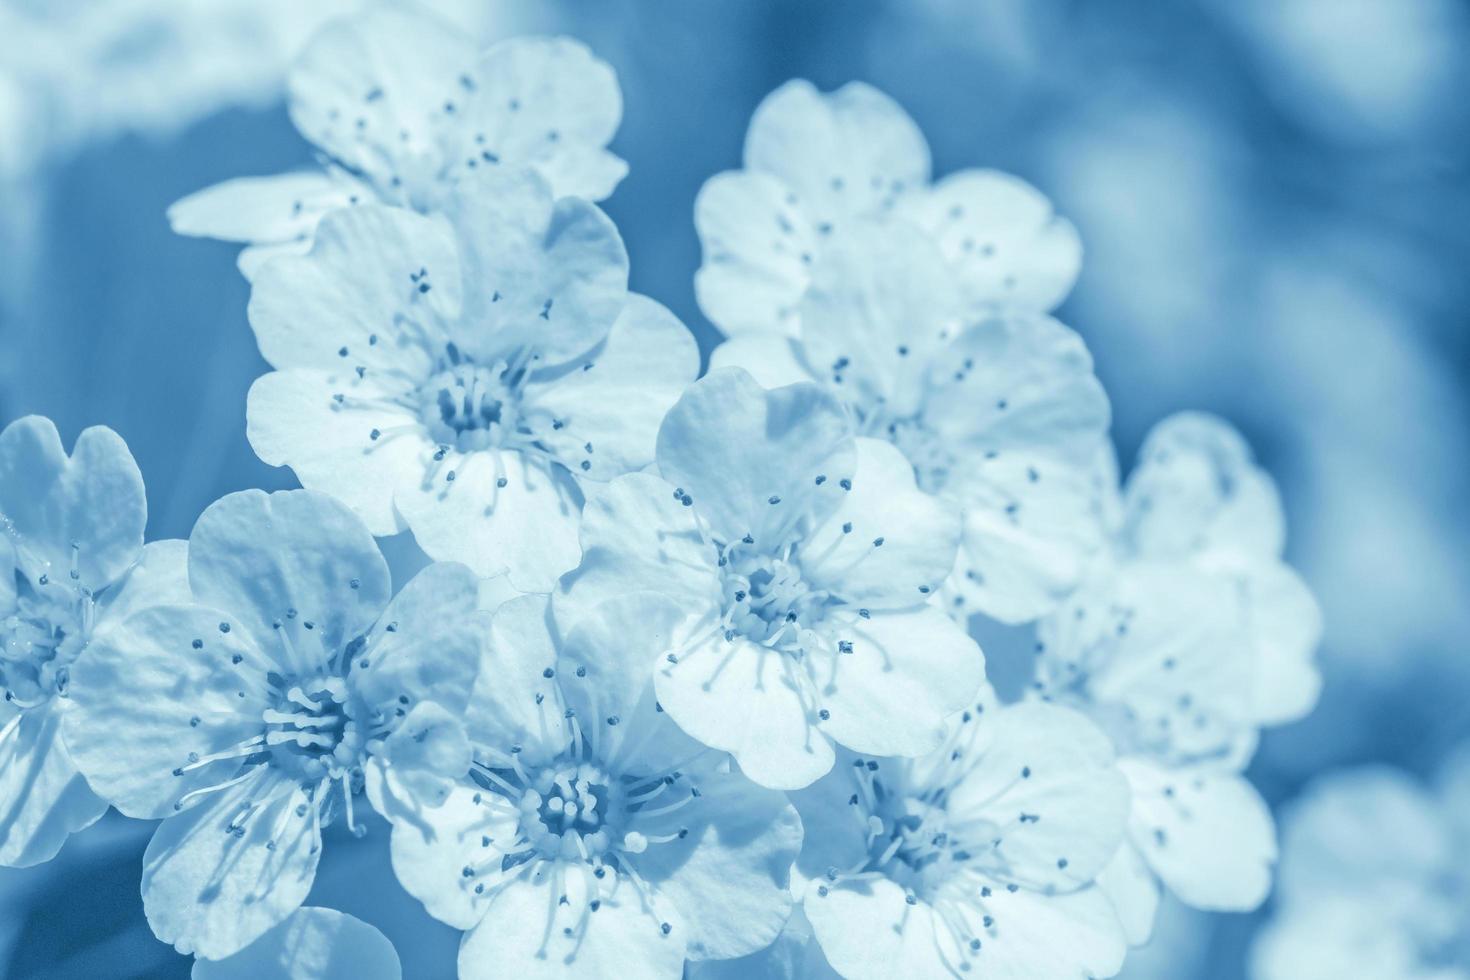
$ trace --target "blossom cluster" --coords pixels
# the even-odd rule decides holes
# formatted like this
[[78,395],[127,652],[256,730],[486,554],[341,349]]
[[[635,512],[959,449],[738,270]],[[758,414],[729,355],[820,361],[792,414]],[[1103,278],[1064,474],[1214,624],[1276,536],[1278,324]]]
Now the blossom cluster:
[[[1149,933],[1161,887],[1200,909],[1250,910],[1266,899],[1277,849],[1270,814],[1242,774],[1263,728],[1302,717],[1316,701],[1319,617],[1310,593],[1281,559],[1285,524],[1273,484],[1226,422],[1188,413],[1161,422],[1123,484],[1108,436],[1110,407],[1082,338],[1052,316],[1081,269],[1080,234],[1028,183],[992,170],[965,170],[934,181],[925,137],[897,103],[861,82],[826,93],[795,80],[765,98],[750,121],[742,169],[711,177],[693,207],[704,256],[695,283],[701,309],[724,334],[703,375],[693,335],[669,309],[629,289],[629,259],[616,226],[600,208],[629,167],[608,149],[622,112],[613,69],[571,38],[514,37],[480,52],[426,13],[385,8],[329,24],[310,43],[289,78],[291,118],[320,158],[316,170],[227,181],[173,206],[176,231],[242,242],[251,328],[269,368],[248,393],[248,440],[264,462],[291,467],[303,490],[231,493],[203,511],[187,541],[144,542],[145,488],[125,445],[110,429],[87,429],[68,455],[49,421],[25,417],[0,433],[0,548],[15,570],[0,586],[2,710],[0,862],[41,863],[108,808],[159,823],[143,860],[142,903],[157,938],[197,958],[195,975],[398,976],[397,958],[372,926],[304,904],[331,828],[388,834],[396,879],[434,917],[461,931],[460,977],[903,976],[1111,977]],[[1006,702],[987,684],[974,616],[1035,631],[1034,686]],[[431,562],[396,590],[376,538],[408,531]]]

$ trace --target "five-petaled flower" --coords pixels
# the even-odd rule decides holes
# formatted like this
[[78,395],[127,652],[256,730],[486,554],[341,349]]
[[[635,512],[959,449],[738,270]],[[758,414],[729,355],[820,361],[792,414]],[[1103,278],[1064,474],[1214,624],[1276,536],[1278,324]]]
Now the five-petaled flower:
[[1187,413],[1165,419],[1150,433],[1121,495],[1111,456],[1100,465],[1100,517],[1113,542],[1082,588],[1038,628],[1038,689],[1042,696],[1086,710],[1112,734],[1134,795],[1129,839],[1104,878],[1135,943],[1147,939],[1158,897],[1157,875],[1187,905],[1213,910],[1250,910],[1265,900],[1276,855],[1275,830],[1266,803],[1241,773],[1253,753],[1260,729],[1302,718],[1314,705],[1321,682],[1312,660],[1321,632],[1320,614],[1308,589],[1281,560],[1285,524],[1273,482],[1253,461],[1243,438],[1217,418]]
[[[323,827],[339,819],[356,834],[365,828],[357,809],[367,770],[393,770],[396,794],[434,802],[469,766],[469,748],[459,723],[477,668],[486,626],[475,609],[478,582],[469,570],[453,563],[430,564],[390,600],[388,568],[367,529],[346,507],[324,494],[302,491],[233,493],[205,509],[188,540],[187,573],[192,602],[145,607],[93,641],[89,654],[73,667],[73,710],[64,717],[66,740],[91,787],[129,817],[163,819],[144,856],[142,896],[153,932],[182,951],[216,960],[236,953],[294,912],[309,891],[319,859]],[[374,802],[407,805],[395,795]]]
[[168,212],[172,227],[179,233],[248,243],[240,257],[241,270],[252,279],[270,257],[307,251],[320,219],[332,209],[383,202],[430,214],[450,208],[456,183],[480,171],[527,167],[537,170],[559,196],[573,195],[599,201],[610,194],[626,172],[626,163],[605,150],[622,117],[621,95],[613,69],[570,38],[521,37],[501,41],[479,55],[465,38],[425,9],[381,6],[326,26],[310,42],[289,75],[289,106],[295,127],[317,147],[323,164],[319,170],[232,179],[178,201]]
[[544,181],[529,171],[502,171],[460,183],[452,226],[401,209],[367,206],[334,212],[322,222],[311,254],[281,258],[262,271],[254,285],[249,316],[264,356],[278,370],[257,380],[248,397],[248,435],[258,454],[269,463],[290,465],[305,486],[332,493],[348,503],[379,536],[410,527],[422,548],[434,558],[461,561],[485,577],[508,571],[512,584],[525,591],[547,591],[576,562],[581,480],[605,481],[649,463],[659,420],[698,369],[694,340],[677,318],[652,300],[626,292],[627,258],[616,229],[600,209],[578,198],[554,199]]
[[768,387],[809,380],[823,385],[846,406],[859,433],[894,443],[912,465],[920,489],[953,503],[963,512],[964,530],[957,564],[940,600],[959,619],[978,611],[1008,622],[1026,621],[1048,612],[1078,584],[1103,540],[1095,518],[1094,462],[1106,439],[1110,408],[1084,344],[1074,332],[1044,314],[1020,310],[967,308],[958,280],[933,240],[907,222],[856,218],[832,235],[824,254],[813,264],[795,336],[773,330],[741,332],[715,350],[711,365],[744,367]]
[[150,602],[186,599],[182,542],[166,541],[143,546],[146,504],[142,477],[123,440],[109,428],[85,429],[68,458],[53,423],[34,415],[16,421],[0,432],[0,671],[5,703],[0,704],[0,864],[25,867],[51,859],[70,834],[91,825],[106,809],[106,802],[92,792],[77,771],[62,732],[62,720],[73,706],[79,663],[91,655],[90,646],[131,612]]
[[656,455],[659,473],[621,476],[589,500],[582,530],[583,562],[562,580],[555,606],[559,621],[569,627],[604,597],[637,590],[654,590],[675,599],[688,616],[688,630],[674,639],[653,674],[661,704],[684,730],[703,743],[733,753],[745,773],[764,786],[804,787],[832,768],[835,742],[860,752],[917,756],[940,743],[945,717],[969,701],[983,679],[983,658],[973,639],[928,601],[951,569],[960,527],[952,508],[916,488],[911,466],[886,442],[852,436],[843,407],[812,383],[767,390],[739,369],[723,369],[691,385],[661,424]]
[[865,83],[853,82],[825,95],[805,80],[792,80],[771,93],[754,112],[744,145],[744,170],[718,174],[707,182],[695,202],[695,221],[705,253],[695,283],[701,309],[729,337],[766,330],[797,336],[805,317],[801,301],[812,280],[812,268],[826,252],[834,236],[862,219],[891,217],[915,226],[937,245],[937,261],[953,275],[967,312],[1047,312],[1061,303],[1075,282],[1081,262],[1081,244],[1073,224],[1055,215],[1048,199],[1018,178],[992,170],[964,169],[930,185],[930,150],[916,124],[892,99]]
[[739,957],[765,946],[778,935],[791,909],[789,873],[803,840],[800,819],[783,794],[756,786],[731,766],[727,757],[688,738],[667,718],[654,694],[650,670],[684,620],[679,605],[655,593],[631,593],[601,602],[562,637],[554,630],[546,597],[526,595],[500,606],[466,720],[475,760],[467,778],[438,806],[386,811],[393,820],[392,855],[399,880],[439,919],[467,931],[460,948],[459,973],[462,978],[608,976],[674,980],[686,962]]
[[1127,946],[1114,910],[1095,881],[1122,841],[1128,810],[1128,783],[1115,767],[1109,739],[1079,712],[1034,702],[999,707],[988,689],[974,705],[950,720],[947,740],[930,755],[913,760],[844,756],[830,774],[809,788],[792,794],[808,835],[797,869],[806,880],[803,907],[813,935],[832,968],[850,980],[904,976],[929,979],[971,975],[1053,980],[1112,976],[1121,967]]

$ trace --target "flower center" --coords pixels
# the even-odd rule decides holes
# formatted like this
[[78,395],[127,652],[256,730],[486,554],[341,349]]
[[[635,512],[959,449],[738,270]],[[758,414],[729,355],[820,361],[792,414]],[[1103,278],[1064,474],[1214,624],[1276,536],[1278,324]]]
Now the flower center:
[[612,779],[598,767],[589,763],[568,760],[562,764],[531,771],[517,803],[521,815],[519,831],[536,853],[546,858],[582,859],[606,854],[625,819],[626,794],[621,783]]
[[[351,833],[362,837],[367,827],[355,819],[354,798],[364,787],[364,762],[377,752],[408,712],[410,700],[406,694],[381,707],[370,704],[347,683],[354,664],[367,667],[368,657],[355,661],[368,643],[368,636],[357,637],[332,656],[324,667],[303,668],[302,672],[252,671],[244,654],[231,654],[231,664],[239,673],[241,699],[250,686],[264,696],[265,706],[260,709],[260,727],[238,743],[207,754],[193,752],[172,772],[176,778],[211,766],[221,781],[184,792],[174,803],[175,810],[253,778],[266,766],[271,772],[269,779],[298,785],[307,799],[293,810],[298,818],[308,816],[323,827],[342,814]],[[273,623],[287,665],[302,663],[283,619]],[[246,801],[240,816],[229,823],[230,832],[240,833],[260,801]],[[275,827],[266,846],[273,849],[285,827]],[[301,622],[307,633],[319,636],[311,622]],[[197,728],[204,719],[197,715],[189,720]],[[296,609],[286,612],[286,620],[296,620]],[[194,639],[194,649],[204,649],[204,640]],[[229,633],[229,623],[220,623],[221,633]],[[389,623],[386,632],[396,631],[397,623]]]
[[820,612],[828,603],[830,593],[813,589],[803,580],[799,564],[789,556],[783,557],[744,552],[737,546],[725,549],[723,584],[725,607],[724,619],[731,629],[757,642],[769,642],[780,648],[801,644],[802,636],[820,617]]
[[18,570],[15,574],[18,598],[14,612],[0,620],[0,685],[4,688],[6,701],[22,709],[40,706],[59,694],[64,697],[69,679],[69,668],[82,650],[91,631],[95,607],[91,593],[74,579],[66,583],[52,581],[47,575],[42,575],[34,586]]
[[[487,900],[527,875],[563,882],[574,875],[582,881],[580,908],[571,909],[577,923],[562,930],[573,944],[565,962],[574,960],[590,915],[622,884],[632,889],[666,936],[674,928],[662,914],[657,887],[639,871],[640,854],[689,836],[687,822],[703,802],[700,791],[683,769],[693,758],[654,772],[626,773],[625,764],[637,760],[653,729],[624,738],[617,715],[582,720],[573,709],[565,709],[566,744],[552,761],[542,766],[526,765],[519,744],[504,751],[479,745],[470,778],[479,790],[472,799],[485,813],[484,857],[462,866],[459,886]],[[516,821],[513,839],[496,839],[491,828],[512,813]],[[562,905],[569,905],[566,889],[560,888]],[[551,909],[547,935],[559,910]],[[576,678],[586,678],[588,672],[579,668]],[[554,677],[554,668],[547,668],[546,678]]]
[[859,759],[853,764],[856,791],[848,802],[857,809],[868,830],[868,856],[857,866],[849,874],[881,874],[895,881],[912,893],[925,896],[950,879],[957,866],[972,861],[975,855],[965,842],[980,839],[992,829],[986,821],[967,822],[953,820],[946,806],[950,785],[943,783],[907,789],[900,783],[884,780],[878,761]]
[[464,360],[434,375],[420,391],[420,408],[422,417],[435,441],[466,451],[507,445],[521,428],[518,408],[520,387],[524,384],[526,372],[522,369],[512,369],[502,361],[488,368]]
[[306,682],[277,686],[273,706],[263,710],[262,719],[265,724],[264,745],[273,763],[307,780],[317,780],[332,775],[333,771],[358,766],[370,736],[358,723],[353,702],[349,697],[343,679],[336,676],[322,676]]

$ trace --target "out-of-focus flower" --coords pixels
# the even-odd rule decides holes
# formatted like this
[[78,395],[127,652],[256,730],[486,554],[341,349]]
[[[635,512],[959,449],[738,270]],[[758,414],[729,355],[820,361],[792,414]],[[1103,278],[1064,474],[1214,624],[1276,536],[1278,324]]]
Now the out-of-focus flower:
[[1321,776],[1288,811],[1284,821],[1283,852],[1275,918],[1257,938],[1250,958],[1253,980],[1318,980],[1353,975],[1409,980],[1463,980],[1470,975],[1470,876],[1463,857],[1470,842],[1470,750],[1463,748],[1442,768],[1436,788],[1424,788],[1400,770],[1373,766]]
[[92,643],[111,632],[126,615],[152,602],[179,601],[188,597],[182,542],[166,541],[143,546],[146,506],[143,479],[124,441],[111,429],[96,426],[81,433],[69,458],[53,423],[33,415],[12,423],[0,433],[0,685],[6,694],[0,708],[0,865],[30,866],[52,858],[70,834],[91,825],[106,809],[107,803],[92,792],[78,773],[62,731],[63,719],[73,708],[79,662],[91,656]]
[[1094,516],[1093,466],[1108,427],[1109,407],[1083,343],[1071,330],[1041,313],[999,309],[979,311],[931,237],[905,222],[854,220],[831,234],[822,255],[810,267],[795,337],[770,329],[741,332],[715,350],[711,364],[743,366],[768,386],[815,379],[846,405],[860,434],[891,441],[911,463],[920,488],[961,509],[965,527],[957,565],[946,590],[945,606],[956,613],[982,612],[1008,622],[1026,621],[1050,611],[1079,581],[1104,540]]
[[626,164],[605,150],[622,117],[621,95],[613,69],[569,38],[517,38],[499,42],[480,55],[464,34],[423,9],[382,7],[334,22],[315,36],[289,74],[289,105],[296,128],[321,151],[321,170],[231,180],[187,197],[170,208],[170,223],[180,233],[248,243],[240,258],[241,269],[252,279],[267,258],[309,250],[317,223],[333,208],[379,201],[429,213],[447,208],[459,179],[482,170],[526,167],[540,173],[557,197],[606,198],[626,172]]
[[1015,176],[987,170],[962,170],[930,186],[930,151],[919,128],[891,98],[864,83],[854,82],[826,95],[804,80],[792,80],[768,96],[756,110],[746,136],[743,170],[718,174],[707,182],[696,201],[695,219],[705,253],[695,284],[702,310],[729,337],[753,330],[798,334],[802,316],[800,301],[811,280],[811,267],[827,248],[829,237],[857,219],[896,214],[925,231],[938,246],[970,311],[1015,309],[1045,312],[1062,302],[1076,278],[1082,257],[1079,237],[1071,223],[1055,215],[1047,199]]
[[[1258,74],[1265,92],[1297,120],[1336,141],[1349,144],[1434,139],[1433,130],[1464,119],[1455,92],[1468,81],[1463,55],[1470,28],[1464,8],[1450,0],[1402,0],[1389,4],[1363,0],[1343,0],[1328,6],[1309,0],[1248,0],[1211,3],[1226,24],[1238,30],[1262,70]],[[1371,70],[1364,70],[1365,60],[1372,58]]]
[[265,268],[255,284],[249,315],[263,354],[278,370],[259,379],[250,391],[248,435],[265,462],[290,465],[305,486],[332,492],[354,509],[376,535],[411,528],[420,546],[434,558],[462,561],[487,577],[507,570],[518,589],[544,592],[578,560],[579,480],[606,481],[650,462],[659,419],[698,370],[697,350],[685,327],[658,303],[626,292],[627,258],[616,228],[596,206],[576,198],[555,199],[543,180],[530,171],[495,171],[461,183],[452,206],[455,234],[439,221],[396,208],[368,206],[336,212],[323,221],[311,254],[281,258]]
[[582,531],[583,563],[563,579],[555,601],[558,620],[572,626],[605,597],[648,589],[674,598],[691,618],[690,634],[669,648],[654,674],[661,705],[684,730],[707,745],[731,752],[752,780],[778,789],[805,786],[831,769],[835,743],[878,755],[919,755],[934,748],[944,737],[943,719],[968,702],[983,679],[983,657],[973,640],[928,601],[952,567],[960,523],[951,507],[917,489],[911,465],[887,442],[851,436],[844,409],[810,382],[766,391],[741,369],[721,369],[690,386],[665,419],[658,435],[657,472],[625,475],[589,498]]
[[307,5],[291,0],[219,0],[205,5],[185,0],[21,0],[0,5],[0,90],[13,89],[17,98],[0,103],[0,177],[20,177],[77,145],[131,131],[165,135],[230,105],[264,106],[278,96],[286,66],[309,35],[329,18],[361,5],[362,0],[321,0]]
[[191,973],[192,980],[261,980],[265,978],[284,980],[401,980],[402,971],[397,951],[379,930],[351,916],[326,908],[302,907],[241,951],[221,960],[196,960]]
[[231,956],[283,921],[304,900],[314,878],[324,826],[341,817],[355,834],[364,830],[354,811],[367,768],[392,769],[398,794],[438,801],[469,765],[469,749],[460,722],[477,667],[485,626],[475,610],[478,582],[465,567],[444,562],[427,567],[390,600],[387,567],[367,529],[345,506],[324,495],[305,490],[270,494],[248,490],[222,498],[202,514],[188,541],[188,579],[193,602],[142,609],[96,640],[89,656],[74,666],[73,710],[64,717],[66,740],[92,788],[128,816],[164,820],[145,853],[141,895],[153,932],[182,951],[214,959]]
[[467,931],[460,949],[459,974],[463,978],[598,976],[677,979],[686,961],[742,957],[774,940],[790,912],[789,874],[802,840],[800,819],[782,794],[755,786],[730,765],[728,758],[689,739],[664,714],[651,685],[651,668],[674,642],[685,615],[677,603],[653,593],[632,593],[600,603],[559,640],[544,597],[526,595],[500,607],[466,720],[476,759],[467,779],[438,806],[390,811],[394,865],[402,883],[439,919]]
[[1285,530],[1275,485],[1254,463],[1242,438],[1222,421],[1198,414],[1180,414],[1156,426],[1120,498],[1110,457],[1100,469],[1101,518],[1113,535],[1113,547],[1078,593],[1039,626],[1039,690],[1044,697],[1084,709],[1112,735],[1133,791],[1129,840],[1104,878],[1135,944],[1147,938],[1158,897],[1157,875],[1186,905],[1213,910],[1248,910],[1264,901],[1277,848],[1267,806],[1240,772],[1251,756],[1260,729],[1301,718],[1314,706],[1321,683],[1312,659],[1321,633],[1320,614],[1306,586],[1280,559]]
[[924,758],[905,760],[844,757],[828,776],[793,796],[808,836],[798,867],[808,880],[802,907],[829,964],[848,980],[888,977],[1012,976],[1049,980],[1111,976],[1121,967],[1126,947],[1123,931],[1106,894],[1093,883],[1122,842],[1128,811],[1128,784],[1114,765],[1110,740],[1081,714],[1064,708],[1035,703],[999,707],[987,690],[975,705],[950,721],[946,743]]

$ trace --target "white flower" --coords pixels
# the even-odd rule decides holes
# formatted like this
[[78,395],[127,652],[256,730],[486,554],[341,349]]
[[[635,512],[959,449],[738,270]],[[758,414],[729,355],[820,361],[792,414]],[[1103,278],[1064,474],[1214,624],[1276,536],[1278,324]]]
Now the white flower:
[[705,257],[696,279],[696,292],[704,313],[729,337],[755,330],[797,334],[803,315],[799,303],[810,281],[810,267],[827,250],[831,236],[859,218],[892,214],[913,223],[935,242],[956,277],[968,311],[1004,309],[1045,313],[1057,306],[1070,290],[1080,268],[1081,246],[1074,226],[1054,214],[1048,200],[1018,178],[990,170],[961,170],[930,187],[930,154],[921,131],[893,100],[870,86],[855,81],[825,95],[803,80],[792,80],[769,95],[756,110],[745,141],[744,169],[711,177],[696,200],[695,219]]
[[1093,882],[1119,847],[1128,810],[1128,784],[1114,766],[1110,741],[1082,715],[1067,709],[1034,703],[998,707],[987,691],[978,703],[951,721],[947,741],[929,756],[909,761],[847,756],[816,785],[791,795],[804,821],[807,842],[797,867],[808,880],[802,908],[829,964],[848,980],[902,976],[926,979],[965,976],[1050,980],[1111,976],[1120,968],[1127,945],[1109,900]]
[[1133,790],[1130,842],[1105,876],[1135,943],[1146,939],[1158,897],[1157,875],[1187,905],[1210,910],[1248,910],[1260,905],[1269,891],[1276,847],[1271,814],[1241,773],[1254,750],[1260,728],[1297,719],[1311,710],[1320,684],[1312,659],[1322,626],[1312,595],[1280,558],[1284,532],[1279,500],[1269,477],[1255,465],[1243,440],[1223,422],[1200,414],[1182,414],[1163,421],[1150,433],[1121,498],[1116,492],[1115,465],[1104,459],[1101,510],[1114,542],[1081,589],[1039,626],[1039,688],[1043,696],[1086,710],[1112,734]]
[[1470,912],[1465,901],[1470,881],[1464,858],[1470,832],[1470,748],[1461,748],[1442,769],[1436,787],[1425,788],[1401,771],[1375,766],[1329,774],[1316,780],[1290,808],[1284,820],[1283,853],[1275,919],[1257,936],[1251,957],[1252,980],[1327,980],[1348,975],[1402,980],[1463,980],[1470,975]]
[[0,865],[25,867],[51,859],[69,836],[97,820],[107,807],[78,774],[61,729],[77,689],[77,664],[90,655],[90,645],[132,611],[148,603],[187,599],[182,542],[166,541],[143,546],[146,506],[142,477],[123,440],[109,428],[97,427],[82,431],[69,458],[50,420],[30,415],[0,431],[0,686],[6,694],[0,708]]
[[240,258],[241,269],[252,279],[268,258],[307,250],[319,220],[333,208],[379,201],[427,212],[444,210],[461,178],[482,170],[527,167],[536,170],[559,196],[605,199],[627,171],[625,163],[605,150],[622,116],[621,96],[613,69],[569,38],[516,38],[499,42],[478,56],[465,35],[424,9],[381,7],[328,24],[307,46],[288,77],[290,114],[298,130],[321,151],[321,170],[231,180],[185,198],[169,209],[170,222],[178,233],[249,243]]
[[191,980],[385,980],[401,980],[402,970],[396,949],[378,929],[347,914],[325,908],[302,907],[240,952],[219,960],[196,959],[191,972]]
[[459,953],[461,978],[605,976],[675,980],[689,961],[743,956],[772,942],[790,912],[789,874],[803,837],[798,816],[782,794],[757,787],[730,767],[728,758],[689,739],[662,713],[650,683],[650,671],[681,622],[682,610],[662,596],[638,592],[596,606],[561,639],[552,628],[546,597],[524,596],[500,606],[466,721],[476,756],[473,769],[440,806],[401,811],[394,819],[392,858],[400,881],[439,919],[467,931]]
[[768,387],[811,379],[825,386],[847,406],[860,433],[892,441],[912,463],[920,488],[954,503],[964,512],[964,534],[957,566],[944,598],[946,608],[962,616],[977,611],[1008,622],[1028,621],[1049,611],[1076,586],[1103,540],[1095,518],[1094,461],[1109,424],[1109,407],[1084,344],[1071,330],[1042,314],[1017,311],[970,312],[936,244],[915,228],[896,221],[855,220],[831,236],[824,253],[812,266],[796,337],[770,330],[742,332],[716,349],[710,364],[742,366]]
[[127,816],[163,820],[144,855],[141,895],[154,934],[183,951],[214,959],[232,955],[284,920],[304,900],[315,876],[323,827],[340,818],[356,834],[365,829],[356,812],[366,767],[400,769],[399,792],[439,800],[469,764],[469,750],[459,723],[477,667],[485,627],[475,608],[478,580],[463,566],[439,562],[424,569],[390,600],[387,567],[367,529],[340,502],[302,489],[271,494],[248,490],[221,498],[201,515],[188,542],[188,577],[193,603],[145,608],[94,641],[88,656],[74,667],[73,709],[64,719],[68,745],[91,786]]
[[715,371],[690,387],[667,415],[658,435],[658,474],[625,475],[589,498],[582,530],[583,564],[564,578],[555,602],[559,621],[572,625],[602,598],[645,588],[674,598],[689,616],[689,627],[654,672],[660,702],[682,728],[703,743],[733,753],[746,774],[763,785],[786,789],[807,785],[831,769],[834,741],[862,752],[913,756],[932,749],[943,737],[943,718],[970,700],[983,678],[983,655],[962,629],[927,602],[952,565],[960,525],[950,507],[915,487],[912,467],[885,441],[852,438],[842,406],[812,383],[764,390],[742,370]]
[[650,462],[658,421],[699,367],[695,343],[678,319],[653,301],[626,292],[627,257],[614,225],[597,207],[574,197],[554,200],[543,180],[528,171],[497,171],[460,183],[452,209],[456,234],[443,222],[400,209],[369,206],[335,212],[323,220],[310,255],[279,258],[256,278],[249,315],[263,354],[276,369],[251,387],[247,431],[255,451],[268,463],[291,466],[304,486],[332,493],[353,508],[379,536],[411,528],[419,544],[433,558],[463,561],[485,577],[508,570],[513,584],[525,591],[545,591],[576,562],[581,479],[604,481]]

